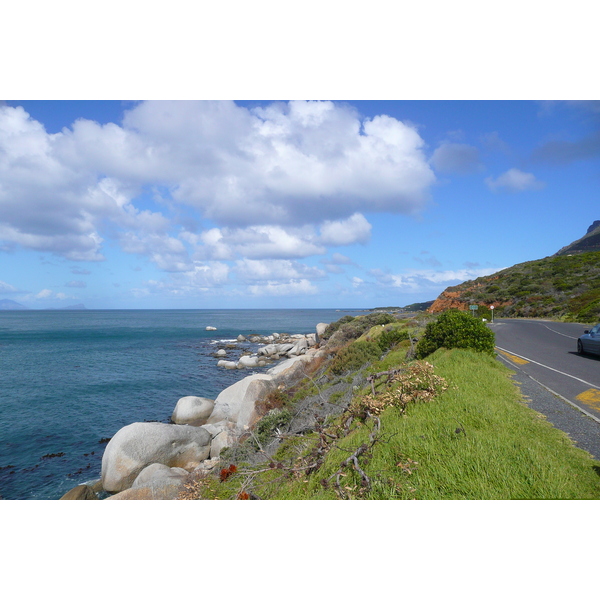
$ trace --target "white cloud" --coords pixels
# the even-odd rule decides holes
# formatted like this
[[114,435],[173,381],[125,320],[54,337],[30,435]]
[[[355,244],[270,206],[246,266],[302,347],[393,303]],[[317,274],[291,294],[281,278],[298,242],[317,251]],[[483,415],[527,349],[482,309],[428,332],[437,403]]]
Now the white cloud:
[[296,261],[284,260],[256,260],[244,259],[236,262],[236,266],[235,271],[239,278],[245,281],[275,281],[310,280],[321,279],[326,276],[323,271],[317,268],[305,265]]
[[164,293],[171,296],[191,297],[198,294],[217,290],[222,293],[221,288],[228,282],[231,269],[227,264],[219,262],[201,263],[196,262],[190,270],[183,272],[172,272],[162,281],[152,280],[147,281],[144,287],[131,290],[136,297],[144,297],[151,294]]
[[531,173],[526,173],[516,168],[512,168],[501,175],[495,180],[491,177],[486,178],[485,181],[489,188],[495,192],[504,189],[510,192],[517,192],[531,190],[538,190],[545,187],[545,183],[540,181]]
[[64,285],[67,287],[76,288],[85,288],[87,287],[87,283],[83,281],[73,280],[73,281],[68,282]]
[[454,173],[462,175],[477,172],[483,168],[479,158],[479,152],[477,148],[466,144],[447,142],[443,142],[434,152],[430,161],[436,170],[442,173]]
[[256,259],[271,258],[303,258],[314,255],[323,254],[327,251],[319,242],[312,226],[305,226],[301,228],[287,228],[270,225],[241,228],[214,228],[197,235],[186,232],[181,235],[182,239],[192,244],[198,244],[195,257],[201,260],[231,260],[238,256]]
[[305,280],[292,281],[287,283],[283,283],[275,281],[270,281],[257,285],[249,285],[248,292],[254,296],[284,296],[307,295],[313,295],[318,293],[318,288],[309,281]]
[[356,213],[347,219],[340,221],[325,221],[321,226],[321,240],[324,244],[334,246],[349,245],[355,243],[365,243],[370,240],[371,229],[371,225],[362,214]]
[[498,272],[502,268],[467,268],[465,269],[440,271],[438,270],[408,270],[404,273],[396,274],[385,272],[379,269],[370,270],[369,274],[375,278],[379,285],[385,287],[398,288],[406,292],[426,292],[438,290],[437,295],[446,287]]
[[0,293],[15,293],[19,291],[13,286],[3,281],[0,281]]

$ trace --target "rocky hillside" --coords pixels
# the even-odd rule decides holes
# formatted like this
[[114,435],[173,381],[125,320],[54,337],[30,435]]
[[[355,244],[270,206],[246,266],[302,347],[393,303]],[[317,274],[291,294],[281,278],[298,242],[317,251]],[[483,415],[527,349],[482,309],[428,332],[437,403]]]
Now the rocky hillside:
[[586,252],[600,251],[600,220],[597,220],[589,227],[585,235],[581,238],[558,251],[555,256],[574,254]]
[[478,305],[480,316],[487,316],[491,305],[495,306],[495,317],[542,317],[589,323],[600,321],[600,221],[595,221],[582,238],[562,249],[554,256],[518,264],[497,273],[447,288],[435,301],[428,311],[434,313],[453,308],[468,310],[470,305]]

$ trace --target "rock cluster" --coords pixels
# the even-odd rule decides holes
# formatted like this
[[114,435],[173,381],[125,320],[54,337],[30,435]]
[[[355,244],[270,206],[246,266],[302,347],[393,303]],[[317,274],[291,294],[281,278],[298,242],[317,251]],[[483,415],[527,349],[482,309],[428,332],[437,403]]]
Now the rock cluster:
[[[206,471],[218,467],[220,451],[233,444],[253,427],[260,417],[256,404],[271,391],[282,385],[291,386],[304,377],[306,363],[326,351],[317,348],[326,324],[318,324],[316,334],[287,336],[282,339],[271,336],[263,340],[264,345],[254,357],[242,357],[244,366],[258,364],[261,360],[286,359],[263,373],[248,376],[222,391],[215,400],[194,396],[186,396],[179,399],[172,414],[172,424],[149,422],[131,424],[119,430],[107,445],[102,459],[101,486],[104,491],[115,494],[106,499],[173,499],[177,497],[188,474],[200,470]],[[88,486],[79,486],[66,494],[63,499],[92,499]]]
[[219,359],[217,366],[229,369],[238,369],[264,367],[273,361],[278,361],[284,358],[289,358],[305,354],[307,350],[318,345],[319,341],[319,334],[317,330],[317,333],[305,335],[299,334],[290,335],[275,333],[269,336],[252,336],[246,337],[240,334],[237,338],[237,342],[249,342],[264,345],[255,354],[243,355],[237,361],[225,359],[227,351],[221,347],[214,355]]

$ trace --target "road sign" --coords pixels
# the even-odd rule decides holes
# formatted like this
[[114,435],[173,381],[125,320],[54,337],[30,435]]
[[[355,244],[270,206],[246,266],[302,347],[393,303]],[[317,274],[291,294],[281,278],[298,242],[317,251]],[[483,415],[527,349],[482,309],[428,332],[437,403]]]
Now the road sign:
[[492,310],[494,310],[495,306],[494,308],[494,305],[491,305],[490,308]]
[[470,310],[474,310],[473,311],[478,309],[478,305],[470,305],[469,308]]

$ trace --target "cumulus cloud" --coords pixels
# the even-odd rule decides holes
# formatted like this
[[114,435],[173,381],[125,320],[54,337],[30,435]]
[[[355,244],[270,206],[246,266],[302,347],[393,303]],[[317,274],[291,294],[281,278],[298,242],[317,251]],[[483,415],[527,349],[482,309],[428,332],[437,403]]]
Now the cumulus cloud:
[[314,295],[318,293],[318,288],[308,280],[302,280],[292,281],[285,283],[274,281],[269,281],[259,285],[252,285],[248,286],[248,292],[254,296],[285,296],[308,295]]
[[246,259],[236,261],[235,271],[238,277],[244,281],[281,281],[322,279],[325,275],[323,271],[317,268],[305,265],[296,261],[284,260],[265,260],[261,261]]
[[504,190],[511,192],[518,192],[532,190],[538,190],[545,187],[545,183],[536,179],[535,175],[531,173],[526,173],[516,168],[512,168],[495,179],[491,177],[486,178],[485,181],[489,188],[494,192]]
[[335,221],[325,221],[321,226],[321,240],[325,245],[336,246],[350,245],[356,243],[365,243],[369,241],[371,233],[371,225],[362,214],[356,213],[347,219]]
[[476,172],[483,168],[480,162],[479,155],[479,151],[476,147],[465,144],[449,142],[443,142],[434,152],[430,161],[434,168],[441,173],[451,174],[455,173],[460,175],[464,175]]
[[236,256],[241,256],[255,259],[270,258],[302,258],[325,253],[327,249],[320,243],[313,226],[307,226],[300,228],[286,228],[279,226],[266,225],[243,228],[213,228],[198,234],[194,234],[187,232],[181,233],[181,238],[197,247],[195,257],[201,260],[233,260]]
[[[101,260],[101,222],[108,220],[123,228],[164,233],[169,224],[163,214],[140,210],[134,203],[144,185],[166,185],[175,202],[190,205],[221,227],[244,227],[261,225],[298,226],[348,218],[359,211],[389,211],[408,214],[420,211],[429,198],[428,188],[436,179],[423,155],[423,141],[414,127],[385,115],[363,120],[350,106],[328,102],[276,103],[250,110],[230,102],[172,102],[154,101],[141,103],[126,113],[122,125],[111,123],[103,125],[81,118],[57,134],[50,134],[20,107],[0,106],[0,218],[3,224],[2,238],[29,248],[51,251],[75,260]],[[69,235],[67,247],[56,239]]]
[[143,297],[153,294],[165,293],[170,296],[192,297],[200,293],[212,291],[219,291],[229,280],[230,267],[225,263],[215,261],[208,263],[195,263],[192,268],[184,272],[171,272],[164,280],[150,280],[145,283],[145,287],[137,288],[130,291],[137,297]]

